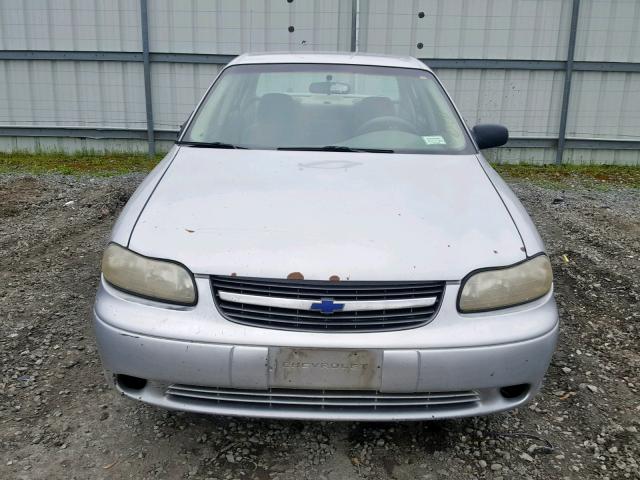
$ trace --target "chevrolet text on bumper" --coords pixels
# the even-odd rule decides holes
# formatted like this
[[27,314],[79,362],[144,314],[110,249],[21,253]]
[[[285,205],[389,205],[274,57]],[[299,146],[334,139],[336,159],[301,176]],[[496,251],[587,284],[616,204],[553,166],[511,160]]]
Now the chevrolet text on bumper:
[[354,54],[266,54],[239,56],[222,71],[188,121],[176,145],[139,187],[118,219],[103,258],[101,279],[94,308],[94,328],[107,377],[123,395],[165,408],[204,413],[275,418],[342,420],[418,420],[480,415],[515,408],[529,401],[538,391],[554,350],[559,325],[553,294],[551,268],[539,235],[520,202],[478,151],[507,142],[506,128],[483,124],[468,130],[435,75],[417,59]]

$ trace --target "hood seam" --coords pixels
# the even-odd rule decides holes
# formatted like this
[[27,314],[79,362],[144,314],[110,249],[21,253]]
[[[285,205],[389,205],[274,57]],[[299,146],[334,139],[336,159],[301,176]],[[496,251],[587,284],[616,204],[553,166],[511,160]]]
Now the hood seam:
[[483,172],[495,191],[509,216],[516,230],[521,241],[522,246],[524,250],[525,256],[527,259],[529,256],[524,239],[517,224],[498,189],[491,179],[484,166],[480,158],[480,154],[476,154],[475,157],[479,165]]
[[132,238],[134,232],[139,220],[143,213],[151,198],[167,172],[172,165],[180,150],[178,145],[173,156],[160,177],[157,181],[152,190],[137,214],[136,219],[131,228],[128,238],[126,246],[129,249]]

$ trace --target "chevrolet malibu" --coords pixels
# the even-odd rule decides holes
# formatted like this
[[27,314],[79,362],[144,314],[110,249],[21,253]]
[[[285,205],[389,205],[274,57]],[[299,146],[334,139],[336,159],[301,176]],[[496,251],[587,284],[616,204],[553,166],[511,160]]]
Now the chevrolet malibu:
[[101,279],[94,308],[94,328],[107,379],[125,396],[164,408],[212,414],[276,418],[343,420],[419,420],[481,415],[522,406],[538,391],[555,346],[559,319],[552,291],[552,271],[541,240],[523,206],[479,151],[507,143],[508,131],[499,125],[478,125],[469,130],[434,73],[417,59],[357,54],[304,54],[244,54],[225,66],[182,129],[175,146],[141,184],[120,215],[103,256]]

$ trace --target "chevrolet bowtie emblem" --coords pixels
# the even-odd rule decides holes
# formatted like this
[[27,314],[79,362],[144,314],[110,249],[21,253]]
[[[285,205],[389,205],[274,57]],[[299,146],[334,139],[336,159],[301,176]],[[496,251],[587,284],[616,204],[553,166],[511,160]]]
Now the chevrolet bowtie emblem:
[[328,298],[324,298],[318,303],[313,303],[309,309],[319,311],[324,314],[331,314],[337,311],[342,311],[345,305],[344,303],[335,303],[332,299]]

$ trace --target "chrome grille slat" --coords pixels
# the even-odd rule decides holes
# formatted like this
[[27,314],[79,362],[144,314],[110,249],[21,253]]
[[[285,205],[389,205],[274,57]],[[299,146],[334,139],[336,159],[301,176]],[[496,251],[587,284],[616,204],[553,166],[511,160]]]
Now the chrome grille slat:
[[[277,322],[278,320],[292,323],[313,323],[312,320],[325,324],[327,319],[317,317],[303,313],[284,313],[277,311],[263,311],[246,307],[241,307],[231,306],[224,304],[225,308],[239,313],[233,313],[229,312],[228,315],[235,315],[251,317],[251,314],[257,314],[256,319],[261,319],[265,314],[270,317],[264,321],[272,320]],[[413,312],[401,313],[382,313],[375,315],[334,315],[331,324],[337,324],[336,320],[343,321],[357,321],[359,325],[371,321],[372,325],[380,322],[389,323],[393,323],[394,319],[406,319],[412,317],[416,319],[422,318],[424,314],[433,314],[434,308],[424,308]],[[291,320],[293,318],[302,320]],[[293,312],[299,312],[294,309]],[[309,319],[309,322],[304,321]]]
[[257,294],[261,293],[265,296],[279,296],[293,298],[300,298],[313,299],[324,296],[331,296],[337,299],[388,299],[411,298],[428,297],[439,293],[441,289],[434,288],[430,289],[419,289],[409,292],[404,291],[398,292],[384,292],[368,293],[359,290],[333,292],[327,289],[326,291],[305,291],[293,293],[289,291],[282,291],[279,289],[269,289],[267,290],[256,287],[251,287],[243,286],[241,289],[235,286],[220,284],[218,287],[221,291],[227,288],[240,290],[244,293]]
[[389,409],[444,408],[450,407],[472,406],[479,401],[479,395],[476,391],[458,392],[387,393],[368,391],[338,391],[273,389],[269,390],[250,390],[180,385],[172,385],[166,389],[166,395],[176,397],[185,400],[212,402],[218,404],[254,408],[284,409],[291,408],[322,409],[376,409],[380,408]]
[[[243,398],[234,396],[216,395],[215,397],[182,392],[180,396],[210,400],[213,399],[223,402],[250,403],[266,404],[287,405],[292,404],[306,406],[326,406],[349,407],[353,406],[358,407],[371,406],[372,402],[354,399],[352,400],[325,399],[315,400],[307,400],[297,399],[294,401],[281,398],[276,398],[272,397],[266,398]],[[377,400],[374,404],[377,406],[422,406],[467,403],[471,400],[456,399],[454,400],[430,400],[426,401],[394,400]]]
[[[217,307],[226,318],[232,321],[253,326],[289,330],[330,332],[335,331],[347,332],[396,330],[416,327],[428,323],[437,312],[444,293],[445,283],[432,281],[418,282],[356,282],[346,281],[342,282],[266,279],[220,276],[211,276],[211,283]],[[242,303],[242,295],[246,295],[319,301],[324,298],[334,299],[336,303],[355,301],[375,301],[436,298],[433,306],[414,306],[384,310],[338,311],[328,315],[314,310],[308,310]],[[231,301],[227,293],[239,294]],[[226,300],[221,300],[219,292],[223,292]]]
[[232,286],[256,286],[262,289],[266,289],[271,287],[289,289],[294,288],[305,290],[324,290],[329,289],[333,291],[340,290],[356,290],[363,288],[368,291],[373,291],[380,290],[384,291],[393,290],[403,290],[428,286],[430,285],[437,287],[440,282],[413,282],[409,281],[393,282],[379,282],[375,281],[365,282],[354,281],[332,282],[309,280],[294,280],[256,279],[249,277],[233,277],[215,276],[217,282],[226,284]]
[[330,325],[327,322],[302,320],[286,320],[274,318],[266,318],[262,316],[244,315],[238,313],[233,315],[228,315],[231,319],[250,322],[250,321],[261,322],[266,326],[272,326],[276,328],[283,325],[285,326],[316,327],[323,329],[342,327],[346,330],[349,327],[362,329],[368,326],[400,326],[408,324],[414,324],[417,320],[414,318],[403,320],[387,321],[383,319],[379,321],[357,322],[353,321],[349,322],[332,321]]
[[[377,393],[373,391],[364,391],[355,390],[351,391],[327,390],[283,389],[273,389],[268,391],[268,395],[272,397],[294,397],[307,398],[312,395],[321,393],[324,398],[344,398],[375,399],[384,396],[384,398],[412,399],[426,397],[435,399],[450,398],[476,397],[477,393],[471,391],[463,392],[445,392],[401,393]],[[247,396],[266,395],[265,391],[257,390],[228,389],[216,387],[190,386],[186,385],[174,384],[168,390],[179,392],[192,392],[230,394],[241,396],[243,395]]]
[[[408,313],[412,313],[419,315],[433,313],[436,309],[433,307],[419,307],[421,308],[388,310],[388,313],[380,313],[372,314],[368,312],[355,314],[351,312],[347,315],[339,313],[337,317],[334,314],[334,318],[340,318],[342,320],[355,320],[378,319],[384,316],[385,318],[406,317]],[[317,319],[317,316],[310,314],[306,311],[283,309],[272,307],[269,313],[277,316],[303,318]],[[225,309],[248,313],[264,314],[265,312],[261,307],[253,308],[253,305],[237,304],[221,301],[220,304],[223,304]],[[413,310],[413,312],[403,312],[405,310]]]

